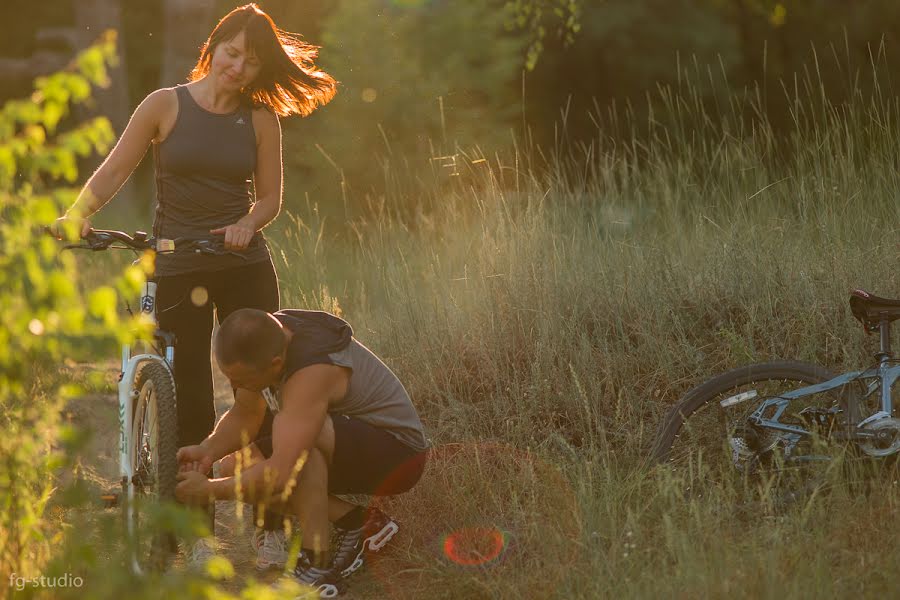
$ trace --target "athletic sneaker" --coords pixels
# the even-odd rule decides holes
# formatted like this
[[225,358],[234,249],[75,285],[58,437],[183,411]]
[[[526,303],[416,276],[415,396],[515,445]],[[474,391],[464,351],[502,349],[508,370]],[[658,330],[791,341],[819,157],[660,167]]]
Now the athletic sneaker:
[[188,561],[190,568],[203,571],[211,558],[215,556],[215,551],[216,543],[214,538],[203,537],[199,539],[193,544]]
[[378,552],[394,537],[399,530],[398,523],[375,507],[368,510],[366,519],[363,525],[356,529],[349,530],[334,526],[334,532],[332,569],[343,577],[348,576],[363,566],[365,552]]
[[257,528],[252,539],[252,545],[257,554],[256,565],[256,570],[263,571],[270,569],[283,569],[287,561],[288,555],[287,541],[285,533],[282,529],[274,530],[266,530]]
[[[344,587],[340,585],[340,576],[332,569],[322,569],[312,566],[309,558],[305,552],[301,551],[298,557],[296,565],[292,572],[293,581],[312,588],[318,593],[319,598],[333,598],[337,597]],[[302,595],[297,598],[307,598],[307,595]]]

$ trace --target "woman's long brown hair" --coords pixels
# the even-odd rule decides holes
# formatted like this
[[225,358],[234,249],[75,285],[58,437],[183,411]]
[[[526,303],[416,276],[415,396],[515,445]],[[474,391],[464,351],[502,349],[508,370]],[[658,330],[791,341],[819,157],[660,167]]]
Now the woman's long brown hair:
[[188,77],[192,81],[200,79],[209,73],[213,53],[219,44],[232,39],[244,30],[247,50],[257,56],[262,68],[253,82],[241,92],[254,103],[264,105],[277,115],[282,117],[297,114],[306,116],[332,99],[337,92],[337,83],[331,76],[317,68],[313,62],[318,53],[318,47],[304,42],[299,35],[280,30],[271,18],[255,4],[251,3],[234,9],[219,21],[202,48],[199,60]]

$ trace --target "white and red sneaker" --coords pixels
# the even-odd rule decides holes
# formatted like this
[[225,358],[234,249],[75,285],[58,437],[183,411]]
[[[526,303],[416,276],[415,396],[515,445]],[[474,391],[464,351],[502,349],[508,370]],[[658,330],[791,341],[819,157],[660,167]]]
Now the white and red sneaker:
[[399,532],[399,526],[397,522],[376,508],[370,508],[367,512],[366,520],[362,526],[356,529],[348,530],[335,526],[332,548],[332,570],[342,577],[348,576],[363,566],[364,562],[364,557],[367,552],[378,552]]

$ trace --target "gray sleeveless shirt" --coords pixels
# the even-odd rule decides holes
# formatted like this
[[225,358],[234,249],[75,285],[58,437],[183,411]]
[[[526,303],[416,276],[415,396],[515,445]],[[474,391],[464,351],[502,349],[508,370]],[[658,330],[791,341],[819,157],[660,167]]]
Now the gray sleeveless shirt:
[[[251,106],[243,105],[232,113],[218,114],[203,109],[193,98],[185,85],[175,87],[178,101],[178,112],[173,129],[163,142],[153,145],[157,186],[157,207],[153,228],[154,236],[172,239],[183,237],[213,239],[210,230],[232,224],[248,214],[253,202],[251,190],[252,177],[256,167],[256,145]],[[159,254],[156,258],[156,274],[165,276],[202,271],[214,271],[269,260],[269,252],[263,235],[257,232],[244,254],[246,258],[230,255],[220,256],[200,254]]]
[[[352,417],[384,430],[412,449],[421,451],[428,447],[423,425],[407,391],[394,373],[370,350],[352,336],[352,329],[347,322],[332,314],[320,311],[282,309],[273,315],[294,334],[289,346],[282,378],[282,383],[298,370],[313,364],[330,364],[348,368],[352,372],[346,396],[330,403],[328,410],[330,414]],[[280,385],[264,389],[263,396],[272,411],[277,413],[281,407]]]

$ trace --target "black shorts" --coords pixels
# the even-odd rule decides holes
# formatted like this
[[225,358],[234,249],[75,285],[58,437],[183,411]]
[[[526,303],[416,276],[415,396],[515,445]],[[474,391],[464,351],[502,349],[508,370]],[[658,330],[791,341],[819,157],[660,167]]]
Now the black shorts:
[[[417,483],[423,473],[428,450],[421,451],[411,448],[386,431],[355,418],[331,414],[335,435],[335,445],[333,458],[329,473],[329,494],[365,494],[381,496],[399,494],[409,490]],[[271,427],[267,435],[264,426],[254,442],[267,459],[272,455]]]

